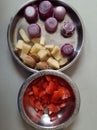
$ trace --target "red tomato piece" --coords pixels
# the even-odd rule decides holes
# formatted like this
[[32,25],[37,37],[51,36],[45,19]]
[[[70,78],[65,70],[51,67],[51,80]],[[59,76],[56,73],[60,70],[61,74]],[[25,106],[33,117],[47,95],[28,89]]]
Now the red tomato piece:
[[50,115],[50,121],[53,121],[57,119],[58,115],[55,113],[54,113]]
[[35,103],[35,108],[37,108],[39,110],[44,110],[44,109],[40,101],[38,100],[36,100]]
[[66,99],[70,97],[71,97],[71,95],[69,91],[65,86],[64,88],[64,93],[62,97],[62,99]]
[[52,79],[50,75],[46,75],[45,77],[47,81],[52,81]]
[[41,90],[39,93],[39,97],[41,98],[46,94],[45,90]]
[[30,96],[29,99],[29,103],[34,109],[35,107],[35,97],[34,96]]
[[45,112],[43,110],[39,110],[37,113],[37,115],[40,119],[43,114]]
[[66,106],[67,105],[67,101],[65,100],[59,100],[61,101],[57,101],[59,102],[55,105],[59,106],[60,109]]
[[64,87],[59,87],[58,92],[58,93],[59,98],[63,99],[62,98],[65,92],[64,89]]
[[47,81],[43,83],[42,86],[43,88],[47,88],[47,87],[49,83],[48,81]]
[[52,113],[56,113],[59,109],[60,108],[54,105],[55,104],[50,104],[48,107],[48,112],[50,116]]
[[33,91],[29,91],[28,94],[30,96],[34,95],[33,94]]
[[35,96],[38,96],[39,95],[38,88],[37,86],[33,86],[33,92]]
[[44,95],[42,98],[42,105],[46,107],[50,102],[51,98],[49,95]]
[[49,84],[46,89],[46,93],[49,94],[53,94],[53,93],[55,89],[55,85],[53,81],[50,81]]
[[59,96],[59,92],[58,91],[54,91],[54,92],[51,98],[51,102],[54,103],[58,101],[60,97]]

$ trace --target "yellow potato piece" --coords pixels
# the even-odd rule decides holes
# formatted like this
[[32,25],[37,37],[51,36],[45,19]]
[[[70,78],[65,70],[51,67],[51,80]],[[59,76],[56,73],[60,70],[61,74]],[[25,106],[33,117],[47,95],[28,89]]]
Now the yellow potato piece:
[[29,54],[27,53],[29,53],[31,49],[31,45],[25,44],[22,45],[22,49],[21,53]]
[[44,48],[43,46],[37,43],[33,45],[31,49],[30,53],[38,53],[38,51]]
[[50,51],[52,51],[54,49],[54,45],[44,45],[46,46],[44,47]]
[[45,37],[42,36],[40,39],[40,44],[43,45],[45,44]]
[[35,43],[40,43],[40,38],[33,38],[32,41],[35,45]]
[[28,43],[30,42],[30,40],[27,34],[24,29],[21,28],[19,31],[19,33],[23,40]]
[[68,59],[63,57],[59,60],[59,65],[61,66],[65,65],[68,61]]
[[41,61],[43,61],[47,60],[48,56],[48,50],[44,49],[43,49],[41,50],[37,53],[37,54]]
[[47,62],[51,68],[55,69],[59,69],[60,67],[58,61],[51,57],[47,60]]
[[60,51],[59,51],[52,56],[58,61],[62,58],[62,55]]
[[23,45],[25,44],[23,40],[18,40],[15,46],[15,49],[17,49],[21,50]]
[[51,53],[53,56],[61,49],[57,46],[55,46],[51,52]]

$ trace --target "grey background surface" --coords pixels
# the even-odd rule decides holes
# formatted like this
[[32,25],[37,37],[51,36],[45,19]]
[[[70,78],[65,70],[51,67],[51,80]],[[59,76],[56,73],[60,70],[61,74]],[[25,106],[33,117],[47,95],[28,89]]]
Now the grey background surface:
[[[82,52],[79,58],[75,64],[69,69],[64,72],[71,77],[76,83],[78,86],[80,92],[81,98],[81,105],[79,114],[75,122],[65,130],[86,130],[97,129],[97,76],[97,0],[90,1],[88,0],[63,0],[68,4],[69,4],[77,10],[81,17],[83,21],[85,30],[85,40]],[[13,59],[10,53],[7,43],[7,30],[8,24],[10,21],[10,19],[23,3],[27,1],[28,0],[7,0],[9,1],[4,0],[0,0],[0,130],[33,130],[35,129],[31,128],[22,121],[18,112],[17,105],[17,97],[20,87],[23,82],[30,74],[30,73],[21,68]]]

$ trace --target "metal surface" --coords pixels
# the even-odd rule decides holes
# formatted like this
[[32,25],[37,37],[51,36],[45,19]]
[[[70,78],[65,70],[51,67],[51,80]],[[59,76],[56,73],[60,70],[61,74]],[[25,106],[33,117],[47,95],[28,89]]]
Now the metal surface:
[[[75,83],[66,75],[61,72],[49,70],[45,70],[47,71],[41,71],[32,75],[26,79],[24,83],[22,85],[19,92],[18,97],[18,105],[19,111],[22,117],[30,126],[34,127],[39,130],[55,130],[64,128],[68,128],[66,127],[68,126],[73,122],[79,111],[80,105],[80,94],[78,89]],[[73,112],[71,116],[65,121],[64,121],[65,119],[64,118],[65,108],[66,110],[65,106],[62,110],[63,111],[60,111],[61,118],[57,118],[57,120],[55,121],[47,121],[49,120],[49,116],[47,114],[43,114],[42,119],[41,117],[39,122],[41,123],[37,123],[33,121],[31,121],[25,112],[22,102],[23,100],[23,96],[25,91],[30,83],[32,83],[32,82],[40,77],[44,76],[45,75],[49,75],[47,74],[57,76],[61,78],[67,82],[68,82],[70,86],[73,91],[75,98],[75,107]],[[34,115],[33,118],[35,118]],[[61,123],[58,123],[59,122]],[[56,124],[58,125],[55,125]]]
[[[41,26],[42,30],[43,36],[45,36],[47,44],[54,44],[59,46],[60,47],[65,43],[72,43],[72,44],[74,47],[76,53],[72,59],[65,65],[58,70],[63,71],[70,67],[76,60],[78,57],[81,51],[83,45],[84,39],[84,30],[82,21],[79,15],[75,9],[68,5],[66,3],[59,0],[57,0],[55,3],[55,0],[52,0],[52,4],[55,6],[61,5],[65,7],[66,8],[67,14],[63,22],[59,23],[58,29],[57,29],[56,33],[52,34],[47,33],[44,28],[44,23],[40,20],[38,20],[38,24]],[[28,25],[28,24],[25,20],[23,16],[23,12],[25,7],[29,5],[34,5],[38,6],[40,2],[40,1],[35,0],[33,1],[27,2],[23,5],[22,6],[15,14],[13,18],[11,18],[8,28],[8,34],[7,32],[8,42],[9,48],[13,56],[20,65],[26,69],[31,72],[38,72],[38,70],[37,69],[33,69],[25,65],[19,58],[15,53],[14,51],[15,45],[17,42],[19,38],[18,30],[22,27],[26,29]],[[76,29],[73,37],[68,38],[64,38],[64,37],[60,35],[60,29],[64,21],[73,21],[76,27]]]

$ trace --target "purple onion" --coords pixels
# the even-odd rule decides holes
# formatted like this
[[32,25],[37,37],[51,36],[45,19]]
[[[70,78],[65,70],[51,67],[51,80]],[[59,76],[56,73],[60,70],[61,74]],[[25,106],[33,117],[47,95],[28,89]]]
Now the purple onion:
[[63,27],[62,25],[61,33],[64,37],[68,37],[72,36],[75,30],[75,26],[73,22],[64,22]]
[[24,11],[24,16],[28,23],[32,23],[36,22],[38,18],[38,14],[36,8],[32,6],[27,6]]
[[39,15],[42,20],[45,20],[53,15],[53,6],[51,2],[46,0],[44,1],[42,1],[39,5]]
[[37,24],[30,24],[27,29],[28,33],[29,34],[31,38],[40,37],[41,35],[41,29],[39,25]]
[[45,22],[45,28],[47,31],[52,33],[56,31],[58,24],[57,20],[53,17],[48,18]]
[[66,14],[66,9],[62,6],[57,6],[54,10],[54,16],[58,21],[62,21],[64,18]]
[[63,44],[61,48],[61,52],[63,56],[70,56],[74,53],[74,49],[73,45],[69,44],[71,43],[66,43],[64,44]]

